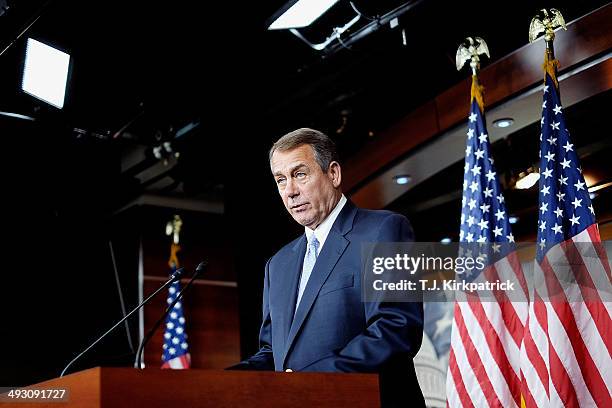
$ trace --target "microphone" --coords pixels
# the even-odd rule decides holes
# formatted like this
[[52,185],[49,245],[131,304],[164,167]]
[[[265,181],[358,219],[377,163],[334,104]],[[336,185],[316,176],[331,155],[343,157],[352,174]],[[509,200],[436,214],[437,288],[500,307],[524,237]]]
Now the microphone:
[[203,261],[198,264],[191,278],[184,288],[181,289],[172,303],[168,306],[163,314],[153,326],[146,336],[144,336],[139,345],[136,356],[134,364],[134,368],[142,369],[142,357],[144,350],[146,344],[150,339],[169,313],[174,307],[175,304],[181,299],[183,294],[188,290],[196,278],[203,272],[209,262]]
[[173,274],[169,278],[163,285],[145,299],[137,306],[114,325],[103,334],[99,337],[90,345],[67,364],[60,374],[60,378],[64,376],[69,367],[75,362],[83,355],[92,348],[106,336],[151,300],[154,296],[174,282],[180,279],[180,278],[184,272],[184,268],[180,268],[175,270]]

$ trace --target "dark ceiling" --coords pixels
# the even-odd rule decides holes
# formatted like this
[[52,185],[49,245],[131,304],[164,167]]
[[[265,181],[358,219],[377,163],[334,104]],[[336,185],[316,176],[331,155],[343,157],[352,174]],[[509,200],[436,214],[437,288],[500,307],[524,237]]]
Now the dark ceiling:
[[[343,45],[336,42],[330,51],[316,52],[287,31],[266,31],[265,22],[285,1],[232,3],[179,1],[172,2],[116,1],[95,2],[29,0],[9,3],[10,9],[1,19],[0,40],[3,49],[38,16],[42,16],[0,56],[0,110],[34,116],[46,126],[52,124],[54,142],[43,142],[44,149],[66,158],[67,172],[81,172],[81,185],[99,183],[104,211],[114,211],[147,191],[184,197],[221,197],[234,181],[224,170],[230,150],[234,161],[255,154],[261,159],[247,161],[265,166],[265,152],[270,142],[287,130],[308,125],[324,130],[336,139],[344,160],[365,147],[396,120],[469,75],[455,70],[454,56],[458,44],[469,34],[486,38],[494,61],[527,43],[527,30],[531,17],[549,2],[517,1],[500,10],[487,1],[454,2],[389,0],[353,3],[367,24],[404,5],[398,27],[381,26],[360,41]],[[18,90],[26,37],[31,36],[71,53],[73,64],[65,109],[61,111],[43,105]],[[316,43],[331,34],[331,27],[343,24],[354,13],[348,1],[341,1],[303,34]],[[159,162],[151,150],[168,140],[182,156],[145,180],[136,175]],[[605,1],[557,1],[554,6],[562,11],[568,22],[604,5]],[[22,131],[14,119],[3,118],[1,123],[17,135]],[[198,125],[180,138],[175,133],[191,123]],[[127,164],[126,156],[135,151],[141,156]],[[18,148],[37,148],[34,142]],[[256,140],[259,150],[248,149]]]

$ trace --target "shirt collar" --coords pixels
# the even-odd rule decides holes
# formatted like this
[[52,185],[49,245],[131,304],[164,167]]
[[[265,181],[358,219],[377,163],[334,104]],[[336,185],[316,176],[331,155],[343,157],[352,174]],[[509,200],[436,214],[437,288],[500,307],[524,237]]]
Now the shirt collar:
[[305,231],[308,242],[310,242],[314,234],[319,242],[319,253],[332,227],[340,212],[348,200],[346,198],[343,194],[333,210],[319,226],[314,230],[310,229],[309,227],[305,227]]

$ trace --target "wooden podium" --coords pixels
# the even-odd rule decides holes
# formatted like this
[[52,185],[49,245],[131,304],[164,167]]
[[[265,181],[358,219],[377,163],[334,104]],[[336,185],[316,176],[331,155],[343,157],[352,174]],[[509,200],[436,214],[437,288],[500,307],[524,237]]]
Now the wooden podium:
[[84,408],[188,407],[332,407],[380,407],[378,375],[372,374],[302,373],[206,370],[170,370],[152,369],[138,370],[130,368],[105,368],[97,367],[26,387],[34,389],[45,389],[62,388],[67,390],[67,402],[47,402],[40,400],[15,404],[21,408],[39,408],[46,407],[59,408],[65,406]]

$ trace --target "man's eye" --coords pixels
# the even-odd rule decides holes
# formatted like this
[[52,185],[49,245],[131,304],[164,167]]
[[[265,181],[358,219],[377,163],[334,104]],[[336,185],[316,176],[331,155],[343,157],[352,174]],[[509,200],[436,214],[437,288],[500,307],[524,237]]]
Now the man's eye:
[[277,184],[284,184],[285,180],[284,178],[280,178],[276,180]]
[[306,173],[302,172],[297,172],[295,175],[296,178],[302,178],[306,176]]

